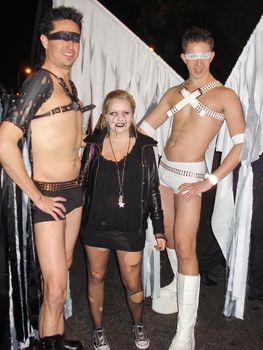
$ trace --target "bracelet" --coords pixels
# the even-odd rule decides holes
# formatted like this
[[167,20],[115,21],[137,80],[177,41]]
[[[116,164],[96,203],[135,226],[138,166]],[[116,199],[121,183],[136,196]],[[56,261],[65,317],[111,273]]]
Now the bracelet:
[[164,234],[158,233],[156,234],[155,235],[155,239],[164,239],[166,242],[167,240]]
[[214,185],[218,184],[218,180],[219,181],[217,177],[215,175],[211,174],[206,174],[205,178],[209,180],[212,185]]

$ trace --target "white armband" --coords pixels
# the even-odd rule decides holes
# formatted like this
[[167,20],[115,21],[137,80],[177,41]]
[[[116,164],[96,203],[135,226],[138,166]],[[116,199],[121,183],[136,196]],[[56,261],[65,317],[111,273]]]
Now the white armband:
[[156,140],[157,138],[156,130],[146,121],[144,119],[143,121],[139,126],[146,134]]
[[215,175],[211,174],[205,174],[205,179],[208,179],[212,185],[214,185],[218,184],[219,180],[218,179]]
[[235,135],[231,138],[234,145],[241,144],[239,143],[244,143],[244,135],[246,134],[242,133],[240,134]]

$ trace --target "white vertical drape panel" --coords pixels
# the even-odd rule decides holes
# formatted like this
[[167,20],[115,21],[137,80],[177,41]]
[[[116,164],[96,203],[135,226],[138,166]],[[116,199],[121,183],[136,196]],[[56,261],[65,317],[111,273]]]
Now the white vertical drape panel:
[[[137,123],[146,115],[148,111],[156,105],[161,97],[168,88],[181,83],[183,79],[141,40],[96,0],[56,0],[52,2],[54,7],[62,5],[73,6],[81,11],[84,16],[80,53],[79,57],[72,69],[72,78],[78,89],[80,97],[85,104],[93,103],[97,106],[92,113],[92,124],[94,128],[101,113],[101,109],[104,97],[109,91],[119,88],[129,91],[134,97],[137,105],[135,119]],[[150,220],[148,220],[148,228],[143,263],[143,284],[145,296],[158,296],[160,285],[160,253],[154,249],[155,241]],[[168,120],[157,132],[158,146],[159,153],[161,154],[169,133],[171,121]],[[86,131],[89,115],[84,115],[84,121],[83,130]]]
[[[80,55],[72,70],[72,79],[76,84],[81,98],[85,104],[93,103],[97,106],[92,113],[93,127],[100,116],[102,103],[106,93],[117,88],[126,89],[133,95],[137,103],[136,121],[140,121],[146,113],[157,104],[160,98],[167,89],[182,82],[182,78],[134,34],[96,0],[54,0],[53,5],[73,6],[83,12],[84,16]],[[236,91],[240,98],[243,106],[247,124],[246,141],[242,157],[242,165],[239,178],[236,204],[234,205],[232,185],[232,173],[218,184],[212,222],[213,230],[230,267],[230,273],[224,313],[233,315],[239,318],[243,318],[244,294],[244,284],[242,288],[238,276],[242,270],[242,282],[246,283],[247,267],[251,218],[252,188],[252,175],[250,163],[257,158],[262,151],[262,132],[261,128],[262,112],[262,69],[260,70],[259,62],[263,62],[262,51],[262,22],[260,22],[242,53],[226,83],[230,87]],[[153,249],[154,242],[151,227],[148,231],[144,256],[143,276],[146,295],[157,295],[159,290],[159,284],[153,284],[151,267],[154,267],[159,275],[159,253]],[[233,146],[225,123],[217,138],[213,140],[206,154],[206,159],[209,171],[211,168],[214,146],[217,140],[217,150],[222,151],[222,161]],[[158,148],[161,155],[169,133],[171,120],[167,120],[165,124],[157,130]],[[84,130],[86,130],[88,117],[86,114],[84,121]],[[238,269],[238,265],[241,260],[243,265]],[[245,255],[240,254],[244,248]],[[243,248],[240,239],[244,240]]]
[[[251,165],[252,162],[258,159],[263,150],[263,134],[262,130],[263,112],[263,72],[262,68],[263,56],[263,16],[252,34],[247,44],[243,50],[225,85],[236,91],[241,101],[246,121],[245,142],[243,151],[241,157],[241,165],[237,187],[235,207],[232,203],[232,180],[230,176],[219,184],[213,216],[212,224],[213,230],[224,252],[229,268],[229,275],[224,310],[225,316],[232,316],[243,319],[245,302],[250,241],[252,213],[253,193],[253,175]],[[217,144],[217,148],[222,151],[222,157],[224,158],[231,146],[227,130],[222,129],[219,135]],[[225,216],[229,211],[229,215]]]
[[[80,54],[78,59],[72,69],[72,78],[76,84],[81,99],[83,100],[84,104],[93,103],[97,106],[92,113],[93,126],[95,125],[100,115],[102,103],[106,94],[110,91],[118,88],[128,90],[134,97],[137,105],[136,112],[136,122],[142,119],[150,105],[157,103],[164,92],[173,85],[179,84],[183,79],[141,40],[97,1],[93,0],[56,0],[52,2],[54,7],[61,5],[69,6],[73,6],[81,11],[84,16]],[[87,116],[85,116],[85,121],[84,130],[87,125]]]

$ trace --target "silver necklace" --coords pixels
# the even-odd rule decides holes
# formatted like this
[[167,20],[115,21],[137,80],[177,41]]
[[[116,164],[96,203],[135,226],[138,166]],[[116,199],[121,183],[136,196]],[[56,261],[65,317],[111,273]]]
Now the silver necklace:
[[114,159],[117,171],[118,182],[119,186],[119,191],[118,204],[119,208],[124,208],[125,204],[124,197],[123,189],[124,179],[125,169],[127,156],[129,151],[130,143],[130,138],[129,136],[129,140],[127,152],[125,156],[124,157],[124,162],[122,171],[122,175],[120,175],[120,172],[118,162],[116,158],[110,138],[110,135],[109,137],[109,141],[111,149]]

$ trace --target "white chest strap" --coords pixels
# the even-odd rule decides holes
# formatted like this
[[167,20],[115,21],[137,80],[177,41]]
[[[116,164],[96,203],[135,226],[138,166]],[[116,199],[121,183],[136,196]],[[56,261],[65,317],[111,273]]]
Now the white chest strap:
[[171,117],[176,113],[186,106],[188,104],[190,104],[198,114],[201,118],[202,117],[206,115],[219,120],[224,120],[224,115],[221,113],[214,111],[207,107],[197,100],[197,97],[214,88],[214,87],[222,85],[220,82],[216,80],[212,82],[205,85],[200,88],[199,88],[191,93],[183,86],[180,92],[184,98],[180,101],[171,109],[167,112],[167,117]]
[[184,97],[184,99],[183,99],[177,103],[174,107],[167,112],[168,117],[170,117],[183,108],[188,104],[190,104],[194,107],[193,108],[197,107],[198,103],[198,102],[196,98],[200,96],[201,94],[202,93],[198,90],[196,90],[192,93],[190,93],[183,87],[180,91],[180,92]]

